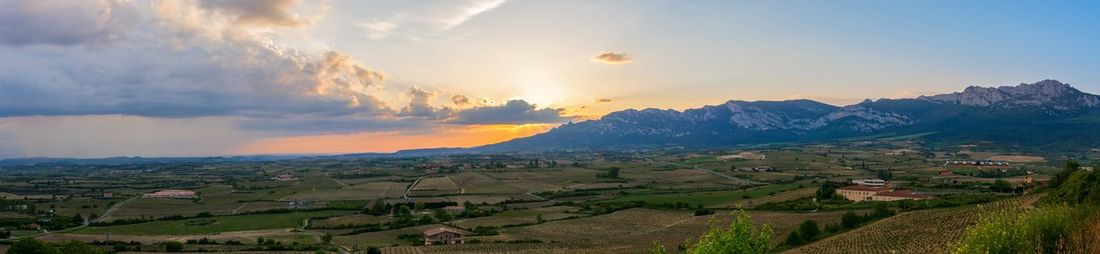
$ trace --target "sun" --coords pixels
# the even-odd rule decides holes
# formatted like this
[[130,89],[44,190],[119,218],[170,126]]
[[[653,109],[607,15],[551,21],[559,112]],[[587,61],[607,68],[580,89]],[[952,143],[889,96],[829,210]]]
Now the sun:
[[517,97],[540,107],[548,107],[562,103],[566,100],[568,93],[565,88],[565,85],[556,79],[545,70],[525,70],[517,78],[516,83],[518,86],[516,98]]

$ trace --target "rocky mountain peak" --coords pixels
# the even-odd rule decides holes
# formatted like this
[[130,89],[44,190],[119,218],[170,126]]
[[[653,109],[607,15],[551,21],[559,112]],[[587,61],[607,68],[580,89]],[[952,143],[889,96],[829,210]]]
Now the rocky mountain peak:
[[1025,83],[1015,86],[987,87],[971,86],[960,92],[930,96],[922,96],[917,99],[937,102],[982,107],[997,106],[1005,108],[1012,108],[1028,106],[1038,106],[1048,104],[1059,104],[1056,100],[1069,96],[1075,96],[1073,103],[1080,103],[1085,106],[1096,106],[1096,96],[1084,93],[1067,84],[1054,80],[1049,79],[1029,84]]

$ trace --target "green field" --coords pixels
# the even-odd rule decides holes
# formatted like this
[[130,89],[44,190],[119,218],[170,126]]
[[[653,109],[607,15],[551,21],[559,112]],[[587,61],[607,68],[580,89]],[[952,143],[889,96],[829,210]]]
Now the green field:
[[261,230],[287,228],[295,228],[301,225],[306,218],[323,217],[349,214],[349,211],[310,211],[305,212],[227,216],[188,219],[184,220],[156,221],[136,224],[102,227],[90,227],[73,232],[80,234],[104,234],[109,233],[127,235],[178,235],[205,234],[238,231]]
[[693,207],[699,205],[707,206],[707,207],[745,198],[754,198],[768,195],[798,188],[800,184],[785,184],[771,185],[753,188],[745,190],[725,191],[715,191],[684,193],[664,194],[632,195],[609,200],[604,202],[608,203],[645,201],[648,204],[667,204],[686,203]]

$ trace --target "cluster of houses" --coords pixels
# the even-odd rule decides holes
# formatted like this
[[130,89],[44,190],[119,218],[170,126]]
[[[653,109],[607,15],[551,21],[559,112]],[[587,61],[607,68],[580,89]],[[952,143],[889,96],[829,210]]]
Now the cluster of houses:
[[1007,167],[1011,166],[1009,162],[995,161],[984,161],[962,160],[950,160],[945,162],[945,166],[950,167],[954,166],[956,167],[960,166],[979,167],[1007,168]]
[[887,201],[910,200],[923,200],[932,199],[932,196],[911,191],[912,190],[897,190],[890,187],[884,180],[878,179],[864,179],[860,180],[852,180],[856,185],[841,187],[836,189],[836,193],[848,199],[856,202],[869,201]]
[[150,193],[146,193],[142,195],[143,198],[152,199],[194,199],[198,197],[194,191],[186,190],[181,190],[169,189]]
[[757,166],[755,167],[748,167],[736,168],[735,171],[740,172],[772,172],[777,171],[775,167],[767,166]]
[[298,178],[288,173],[282,173],[284,174],[280,174],[272,178],[273,180],[278,181],[293,181],[298,179]]

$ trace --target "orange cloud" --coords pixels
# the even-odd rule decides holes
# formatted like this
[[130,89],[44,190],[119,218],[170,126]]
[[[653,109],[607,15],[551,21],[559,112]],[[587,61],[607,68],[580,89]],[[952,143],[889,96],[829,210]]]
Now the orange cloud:
[[266,139],[244,145],[235,149],[235,153],[242,154],[284,154],[307,153],[327,153],[331,154],[346,153],[375,152],[394,152],[399,150],[423,148],[454,147],[469,147],[500,142],[516,138],[529,136],[544,132],[555,126],[551,124],[525,124],[523,125],[485,125],[463,126],[446,126],[429,133],[416,133],[412,134],[395,131],[389,132],[375,132],[338,135],[324,135],[285,137]]

